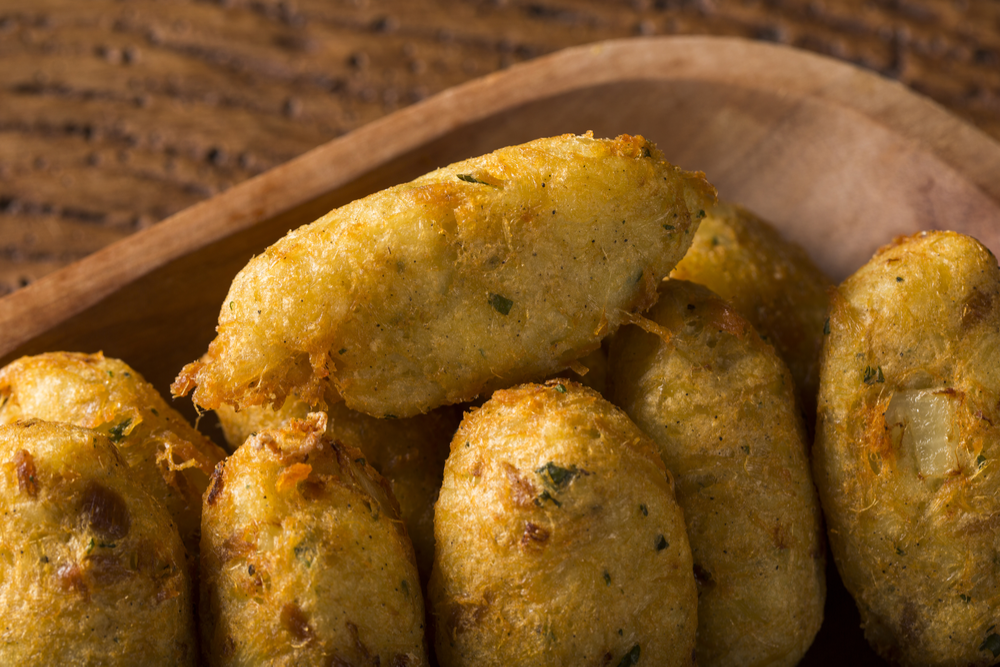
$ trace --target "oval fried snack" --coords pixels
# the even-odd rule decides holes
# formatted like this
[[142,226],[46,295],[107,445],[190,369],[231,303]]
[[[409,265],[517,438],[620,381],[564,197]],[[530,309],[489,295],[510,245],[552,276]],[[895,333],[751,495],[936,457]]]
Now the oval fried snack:
[[100,431],[116,445],[132,470],[131,475],[142,488],[164,504],[176,523],[189,554],[197,557],[200,531],[201,499],[216,464],[225,457],[225,452],[194,428],[137,372],[121,361],[96,354],[55,352],[21,358],[0,369],[0,424],[12,423],[20,419],[34,418],[67,423]]
[[[327,437],[361,451],[367,462],[386,479],[400,507],[400,513],[413,544],[421,580],[425,583],[430,573],[434,549],[433,515],[451,439],[461,419],[461,412],[456,406],[444,406],[424,415],[398,419],[379,419],[349,409],[342,403],[334,403],[328,409]],[[216,412],[228,442],[235,448],[253,434],[269,428],[279,428],[292,419],[304,419],[311,410],[305,402],[289,397],[281,409],[276,411],[266,406],[252,406],[237,412],[228,406],[221,406]]]
[[819,362],[828,303],[827,291],[833,284],[800,246],[788,241],[769,223],[740,206],[727,203],[720,203],[708,210],[698,229],[691,247],[672,272],[670,277],[702,284],[730,303],[772,344],[791,372],[796,384],[798,398],[806,417],[808,430],[813,429],[819,373]]
[[572,382],[555,380],[542,385],[526,385],[496,392],[482,407],[467,414],[454,438],[435,512],[436,551],[430,586],[438,659],[442,667],[542,665],[691,665],[696,631],[697,600],[691,558],[683,517],[674,497],[671,479],[649,439],[619,410],[590,389]]
[[69,425],[30,420],[0,426],[0,570],[0,665],[100,665],[130,667],[134,665],[194,665],[197,652],[191,595],[183,545],[167,511],[137,485],[119,451],[103,434]]
[[409,416],[561,370],[594,348],[631,313],[644,310],[656,300],[656,287],[689,247],[699,217],[715,200],[715,192],[702,175],[685,172],[664,162],[660,151],[640,136],[601,141],[589,135],[541,139],[452,165],[340,207],[315,222],[295,230],[254,259],[237,275],[221,308],[216,338],[203,358],[184,367],[171,389],[176,396],[194,391],[193,402],[205,408],[267,404],[278,409],[291,391],[310,404],[320,405],[328,382],[351,408],[375,416]]
[[802,418],[797,408],[791,376],[784,363],[735,308],[701,285],[673,279],[662,283],[660,300],[647,314],[659,336],[634,326],[623,327],[611,340],[611,396],[655,442],[666,466],[674,474],[678,502],[685,513],[699,593],[696,662],[700,666],[739,665],[743,667],[797,664],[811,644],[822,622],[825,597],[825,555],[818,498],[811,479]]
[[210,665],[427,665],[424,632],[425,611],[413,551],[387,483],[365,462],[361,452],[326,438],[326,415],[312,412],[306,420],[294,420],[280,430],[266,430],[252,437],[217,469],[205,498],[201,555],[201,614],[203,650]]
[[814,470],[827,522],[831,547],[841,578],[857,604],[868,641],[886,660],[899,665],[993,665],[1000,656],[1000,531],[1000,297],[1000,270],[995,257],[975,239],[952,232],[928,232],[902,238],[883,248],[833,292],[829,329],[822,360]]

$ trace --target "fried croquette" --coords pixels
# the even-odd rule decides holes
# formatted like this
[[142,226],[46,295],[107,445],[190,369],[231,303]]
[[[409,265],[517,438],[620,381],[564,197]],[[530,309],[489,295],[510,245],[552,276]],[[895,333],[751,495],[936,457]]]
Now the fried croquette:
[[890,663],[902,665],[993,665],[1000,655],[1000,581],[997,555],[1000,551],[1000,333],[1000,270],[992,253],[973,238],[952,232],[928,232],[902,238],[879,250],[870,261],[841,284],[832,295],[829,323],[822,359],[814,471],[827,523],[832,552],[843,582],[856,601],[867,640]]
[[351,408],[377,417],[405,417],[556,372],[594,349],[632,313],[647,309],[655,300],[657,286],[688,248],[699,219],[715,201],[715,192],[701,174],[687,173],[665,162],[660,151],[643,138],[625,135],[605,141],[589,135],[540,139],[451,165],[338,208],[319,220],[295,230],[254,259],[237,275],[221,308],[216,337],[203,358],[184,367],[171,389],[175,395],[193,394],[194,403],[205,408],[267,404],[279,409],[290,392],[320,408],[328,383]]
[[683,516],[675,500],[671,478],[648,438],[619,410],[590,389],[573,382],[554,380],[543,385],[531,384],[496,392],[482,407],[467,414],[453,440],[435,513],[436,550],[429,595],[435,620],[436,650],[441,667],[543,665],[691,665],[697,622],[697,601],[691,557]]
[[194,428],[138,373],[120,360],[104,357],[102,353],[90,354],[55,352],[21,358],[0,369],[0,424],[30,418],[68,423],[101,431],[117,446],[132,470],[131,474],[142,488],[164,504],[176,523],[189,554],[196,558],[200,531],[201,498],[216,464],[225,457],[225,452]]
[[665,464],[674,475],[678,501],[685,514],[699,592],[696,661],[702,666],[739,665],[747,667],[797,664],[811,644],[822,622],[825,596],[825,555],[818,498],[811,479],[802,417],[797,408],[791,376],[782,360],[734,308],[702,285],[671,279],[662,284],[660,301],[646,315],[659,329],[659,336],[635,326],[624,327],[611,340],[611,397],[656,443]]
[[[368,463],[386,479],[400,507],[401,515],[413,545],[422,582],[426,583],[430,573],[434,547],[433,521],[434,509],[451,440],[461,418],[461,411],[455,406],[444,406],[424,415],[398,419],[378,419],[350,409],[342,403],[333,403],[328,410],[327,435],[333,440],[360,450]],[[216,412],[229,444],[235,448],[253,434],[269,428],[279,428],[292,419],[304,419],[311,409],[302,401],[289,397],[281,409],[276,411],[267,406],[252,406],[237,412],[228,406],[221,406]]]
[[194,666],[197,650],[190,582],[181,538],[167,511],[141,488],[118,449],[103,435],[89,429],[29,419],[0,427],[0,572],[0,665]]
[[806,417],[808,433],[814,427],[819,361],[828,302],[827,291],[833,284],[800,246],[788,241],[768,222],[739,206],[728,203],[720,203],[708,210],[698,229],[691,247],[672,272],[671,277],[702,284],[730,303],[772,344],[791,372],[796,384],[798,398]]
[[209,665],[427,665],[424,631],[425,610],[412,548],[387,483],[367,464],[361,452],[327,438],[326,415],[312,412],[305,420],[294,420],[280,430],[265,430],[251,437],[218,467],[204,500],[200,600],[203,647]]

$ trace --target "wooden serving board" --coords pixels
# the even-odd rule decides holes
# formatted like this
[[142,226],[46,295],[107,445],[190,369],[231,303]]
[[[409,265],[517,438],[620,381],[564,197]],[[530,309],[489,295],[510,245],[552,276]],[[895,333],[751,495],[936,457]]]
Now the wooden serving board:
[[[844,279],[894,236],[929,229],[951,229],[969,233],[1000,254],[1000,144],[902,86],[844,63],[789,48],[732,38],[684,37],[612,41],[568,50],[462,85],[363,127],[121,241],[0,300],[0,364],[22,355],[54,350],[102,351],[132,364],[164,393],[180,367],[205,352],[231,279],[249,258],[293,228],[311,221],[336,206],[457,160],[542,136],[591,130],[598,136],[639,133],[655,141],[675,165],[703,171],[725,199],[744,204],[778,226],[787,237],[800,243],[835,280]],[[805,664],[879,664],[862,640],[856,613],[831,567],[828,618]]]

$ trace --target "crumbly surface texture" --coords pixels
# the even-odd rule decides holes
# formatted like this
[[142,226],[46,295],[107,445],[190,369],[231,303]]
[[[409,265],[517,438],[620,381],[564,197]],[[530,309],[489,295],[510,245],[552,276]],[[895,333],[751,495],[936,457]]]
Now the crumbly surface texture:
[[304,420],[294,420],[280,430],[266,430],[252,437],[218,467],[205,498],[202,540],[200,614],[203,651],[208,665],[383,665],[409,667],[428,665],[425,644],[425,611],[413,550],[387,483],[366,463],[362,452],[328,439],[323,413],[312,413]]
[[328,383],[351,408],[376,416],[408,416],[556,372],[591,351],[631,313],[647,309],[656,299],[656,287],[689,247],[699,219],[715,201],[715,192],[701,174],[687,173],[665,162],[660,151],[642,137],[622,136],[612,140],[567,135],[533,141],[460,162],[338,208],[316,222],[293,231],[248,264],[235,279],[220,312],[217,336],[202,359],[183,368],[173,386],[175,396],[193,391],[193,402],[206,408],[268,404],[278,409],[292,390],[312,405],[322,401]]
[[[360,450],[368,463],[386,479],[400,507],[400,513],[413,544],[421,580],[425,585],[430,572],[434,549],[433,515],[451,440],[461,420],[461,410],[456,406],[444,406],[425,415],[396,419],[379,419],[352,410],[342,403],[333,403],[328,409],[327,435],[333,440]],[[228,441],[235,448],[253,434],[269,428],[279,428],[292,419],[304,419],[311,409],[305,402],[290,397],[279,411],[265,406],[252,406],[237,412],[227,405],[216,410]]]
[[467,414],[453,441],[435,514],[436,552],[430,587],[437,657],[442,667],[465,665],[691,665],[697,622],[697,601],[691,557],[683,516],[675,500],[672,481],[649,440],[625,414],[585,386],[556,379],[543,385],[531,384],[496,392],[482,407]]
[[822,363],[814,470],[828,526],[830,544],[843,581],[857,603],[868,640],[885,659],[901,665],[992,665],[1000,655],[1000,531],[1000,340],[1000,270],[995,257],[977,241],[953,232],[929,232],[899,239],[882,249],[834,292]]
[[122,361],[97,354],[56,352],[21,358],[0,369],[0,425],[28,418],[68,423],[96,430],[105,435],[116,445],[131,469],[131,475],[138,485],[164,505],[172,516],[192,559],[196,558],[200,532],[201,499],[216,464],[225,457],[225,451],[194,428],[137,372]]
[[773,349],[733,307],[700,285],[673,279],[662,284],[660,301],[646,315],[660,329],[647,331],[630,324],[611,338],[611,396],[655,442],[666,466],[674,475],[678,499],[686,518],[699,594],[697,664],[710,667],[722,665],[795,665],[802,658],[822,623],[825,594],[825,552],[817,493],[812,483],[801,415],[797,410],[791,374]]
[[690,249],[672,272],[671,277],[702,284],[729,302],[772,344],[791,372],[798,390],[797,395],[807,420],[807,428],[812,431],[819,375],[819,362],[828,303],[827,290],[834,285],[801,247],[785,239],[771,224],[740,206],[721,202],[710,209],[700,225]]
[[119,451],[104,435],[83,428],[34,420],[0,426],[0,582],[0,665],[194,666],[197,652],[190,582],[181,538],[167,511],[138,485]]

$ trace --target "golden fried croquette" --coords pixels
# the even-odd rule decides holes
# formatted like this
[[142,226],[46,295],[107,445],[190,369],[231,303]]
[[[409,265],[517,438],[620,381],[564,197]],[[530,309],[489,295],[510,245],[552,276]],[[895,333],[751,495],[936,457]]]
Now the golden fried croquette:
[[929,232],[898,239],[878,252],[833,292],[829,324],[822,360],[814,470],[828,526],[830,544],[841,577],[858,606],[866,638],[885,659],[899,665],[993,665],[1000,656],[1000,586],[997,555],[1000,551],[1000,324],[1000,270],[992,253],[973,238],[950,232]]
[[311,413],[306,420],[294,420],[281,430],[265,430],[252,437],[218,467],[204,501],[200,599],[203,646],[209,665],[426,665],[423,600],[412,549],[387,483],[366,463],[361,452],[327,438],[324,413]]
[[810,433],[814,422],[819,362],[828,301],[827,292],[833,283],[815,264],[801,247],[788,241],[768,222],[737,205],[720,203],[710,209],[700,225],[690,249],[672,272],[671,277],[702,284],[732,304],[775,348],[788,367],[796,383],[798,399],[805,413]]
[[690,549],[681,512],[675,500],[671,479],[650,440],[619,410],[590,389],[566,380],[497,391],[482,407],[467,414],[453,440],[435,513],[436,552],[429,593],[436,626],[436,651],[441,667],[543,665],[691,665],[695,639],[697,604]]
[[700,285],[672,279],[662,284],[660,301],[647,314],[660,336],[635,326],[624,327],[611,340],[611,397],[655,442],[666,466],[674,474],[678,501],[686,518],[699,593],[696,661],[701,666],[736,665],[743,667],[797,664],[811,644],[822,622],[825,596],[825,556],[818,499],[811,478],[802,422],[789,371],[774,351],[733,307]]
[[[327,435],[333,440],[360,450],[368,463],[386,479],[400,507],[401,516],[412,541],[422,582],[429,578],[434,548],[433,519],[434,509],[451,440],[461,418],[461,412],[456,406],[444,406],[424,415],[398,419],[378,419],[350,409],[342,403],[334,403],[328,409]],[[289,397],[281,409],[276,411],[267,406],[252,406],[237,412],[228,406],[221,406],[216,412],[229,444],[235,448],[253,434],[269,428],[279,428],[292,419],[304,419],[311,409],[302,401]]]
[[122,361],[97,354],[56,352],[20,358],[0,370],[0,424],[27,418],[63,422],[98,430],[111,439],[122,453],[140,487],[164,504],[176,523],[189,554],[196,557],[200,530],[201,498],[215,465],[225,457],[225,452],[185,421],[142,376]]
[[254,259],[237,275],[221,308],[216,338],[203,358],[183,368],[172,388],[175,396],[194,391],[193,402],[205,408],[267,404],[278,409],[293,390],[309,404],[320,405],[328,382],[351,408],[375,416],[409,416],[558,371],[595,348],[633,312],[644,310],[656,300],[656,287],[688,248],[699,218],[715,200],[715,191],[700,174],[687,173],[664,162],[660,151],[640,136],[601,141],[589,135],[541,139],[457,163],[343,206],[315,222],[295,230]]
[[0,426],[0,613],[0,665],[100,665],[130,667],[134,665],[194,665],[197,653],[190,583],[184,549],[177,530],[166,510],[140,487],[118,449],[103,434],[70,425],[28,420]]

